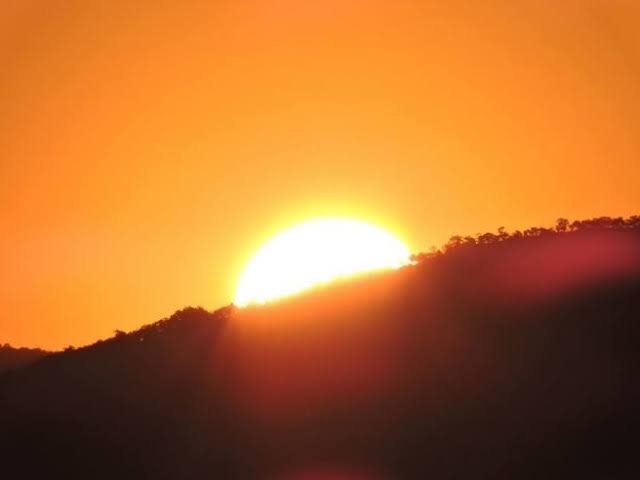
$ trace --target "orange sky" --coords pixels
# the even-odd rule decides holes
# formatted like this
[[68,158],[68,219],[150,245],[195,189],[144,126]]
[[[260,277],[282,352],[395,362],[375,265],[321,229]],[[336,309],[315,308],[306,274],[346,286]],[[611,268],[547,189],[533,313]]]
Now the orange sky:
[[640,212],[640,3],[635,0],[415,1],[284,0],[180,1],[29,0],[0,3],[0,343],[56,348],[93,342],[117,329],[131,330],[189,304],[213,308],[230,303],[238,273],[253,251],[272,234],[291,223],[319,214],[347,214],[388,227],[417,251],[442,243],[452,234],[551,224],[559,216],[627,215]]

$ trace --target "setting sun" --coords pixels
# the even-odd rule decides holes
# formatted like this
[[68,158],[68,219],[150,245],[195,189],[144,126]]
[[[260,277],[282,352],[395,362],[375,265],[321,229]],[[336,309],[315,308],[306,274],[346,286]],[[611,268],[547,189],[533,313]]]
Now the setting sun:
[[408,262],[409,250],[400,240],[386,230],[368,223],[348,218],[320,218],[303,222],[293,226],[276,235],[261,247],[247,264],[238,281],[234,303],[239,306],[245,306],[251,303],[262,303],[299,292],[316,285],[322,284],[343,276],[375,270],[400,267]]

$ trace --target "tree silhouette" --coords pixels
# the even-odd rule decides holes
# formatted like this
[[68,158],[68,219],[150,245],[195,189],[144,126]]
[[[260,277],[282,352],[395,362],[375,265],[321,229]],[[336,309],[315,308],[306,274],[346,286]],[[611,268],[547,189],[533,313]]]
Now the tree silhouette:
[[559,218],[556,223],[556,227],[555,228],[556,232],[566,232],[569,228],[569,222],[567,219],[563,218]]
[[[628,231],[640,229],[640,216],[634,215],[625,219],[621,217],[599,217],[591,219],[574,221],[572,222],[564,218],[559,218],[553,228],[532,227],[522,231],[516,230],[510,234],[503,226],[498,228],[497,233],[490,232],[479,233],[474,236],[453,235],[439,251],[448,252],[475,245],[492,245],[501,242],[526,238],[534,238],[559,234],[564,234],[597,230],[609,230]],[[416,259],[427,259],[429,254],[421,253],[414,255]]]

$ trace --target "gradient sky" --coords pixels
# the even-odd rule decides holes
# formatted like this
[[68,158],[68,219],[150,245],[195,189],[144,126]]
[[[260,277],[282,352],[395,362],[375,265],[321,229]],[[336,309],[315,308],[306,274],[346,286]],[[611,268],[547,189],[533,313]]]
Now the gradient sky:
[[442,243],[451,235],[552,224],[557,217],[626,216],[640,211],[640,3],[636,0],[413,1],[285,0],[179,1],[26,0],[0,3],[0,343],[51,348],[90,343],[119,329],[130,330],[168,315],[187,304],[215,308],[230,303],[239,272],[254,250],[272,234],[294,222],[322,214],[349,214],[391,229],[416,252]]

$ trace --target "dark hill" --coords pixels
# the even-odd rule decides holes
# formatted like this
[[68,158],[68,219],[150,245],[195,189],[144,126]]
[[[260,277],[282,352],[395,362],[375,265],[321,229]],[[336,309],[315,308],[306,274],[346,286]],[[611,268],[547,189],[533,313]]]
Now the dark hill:
[[0,345],[0,375],[9,371],[23,368],[35,362],[50,353],[40,349],[22,348],[15,348],[8,344]]
[[0,465],[9,478],[71,478],[370,479],[537,478],[626,479],[640,476],[638,453],[640,416],[640,217],[558,223],[557,228],[453,238],[443,250],[416,256],[417,264],[397,271],[344,282],[266,306],[238,310],[230,306],[211,313],[189,307],[160,322],[80,349],[49,355],[29,367],[0,376]]

